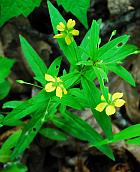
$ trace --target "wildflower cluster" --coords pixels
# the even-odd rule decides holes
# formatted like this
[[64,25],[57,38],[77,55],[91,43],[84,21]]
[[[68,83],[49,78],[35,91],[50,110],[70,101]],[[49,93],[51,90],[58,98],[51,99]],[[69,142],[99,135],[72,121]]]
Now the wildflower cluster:
[[54,92],[52,91],[56,90],[56,96],[60,98],[62,98],[63,93],[66,94],[67,94],[67,90],[64,88],[63,81],[58,77],[54,77],[48,74],[45,74],[45,80],[49,82],[49,83],[46,84],[45,88],[46,92]]
[[[113,115],[116,111],[115,107],[120,107],[124,105],[125,101],[123,99],[119,99],[123,96],[123,93],[117,93],[119,92],[112,94],[114,95],[109,94],[109,98],[107,102],[102,94],[101,99],[101,103],[98,104],[95,109],[100,112],[102,112],[105,108],[105,111],[108,116]],[[75,20],[69,19],[66,25],[62,22],[60,22],[57,26],[57,30],[61,32],[53,37],[56,38],[61,38],[65,39],[66,44],[69,45],[71,44],[74,39],[73,40],[73,36],[77,36],[79,35],[79,31],[75,29],[74,28],[74,27],[76,24]],[[67,92],[63,85],[62,84],[62,80],[61,82],[60,78],[54,78],[51,76],[47,74],[45,76],[46,81],[52,81],[45,86],[45,90],[48,92],[54,91],[56,88],[56,96],[60,97],[61,99],[62,95],[62,91],[65,94],[67,94]]]
[[70,45],[73,41],[73,36],[77,36],[79,35],[79,31],[75,29],[74,28],[74,27],[76,24],[75,20],[69,19],[67,23],[67,24],[62,23],[64,22],[60,22],[57,26],[57,30],[61,32],[53,37],[56,38],[64,38],[67,45]]
[[123,97],[123,93],[115,92],[117,93],[112,94],[114,95],[109,94],[108,96],[108,100],[107,102],[102,94],[101,99],[101,103],[97,105],[95,109],[100,112],[102,112],[105,108],[105,111],[108,116],[113,115],[116,111],[115,107],[120,107],[124,105],[125,103],[126,102],[122,99],[121,98]]

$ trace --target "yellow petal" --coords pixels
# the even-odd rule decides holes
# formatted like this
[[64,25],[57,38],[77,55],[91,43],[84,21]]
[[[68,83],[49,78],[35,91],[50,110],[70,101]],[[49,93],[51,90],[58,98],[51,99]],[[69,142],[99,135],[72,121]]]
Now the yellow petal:
[[113,102],[116,98],[117,99],[122,98],[123,97],[123,93],[117,92],[113,94],[112,97]]
[[52,37],[54,38],[63,38],[65,36],[62,34],[57,34]]
[[61,77],[58,77],[56,78],[57,82],[61,82],[63,81],[59,78]]
[[65,89],[63,89],[64,94],[67,94],[67,90]]
[[114,100],[116,101],[114,102],[116,107],[120,107],[124,105],[125,103],[126,102],[122,99],[116,99],[118,100]]
[[76,24],[75,20],[69,19],[67,23],[67,27],[68,29],[72,29],[75,25]]
[[60,31],[64,31],[65,30],[65,26],[63,22],[60,22],[58,26],[57,24],[57,30]]
[[46,83],[45,88],[46,92],[51,92],[55,90],[56,89],[55,85],[54,87],[52,82],[51,82],[47,84]]
[[65,38],[65,41],[67,45],[70,45],[72,43],[72,39],[68,34]]
[[114,114],[116,111],[115,107],[113,105],[109,105],[105,108],[107,109],[105,110],[107,115],[109,116]]
[[48,74],[45,74],[45,80],[48,81],[55,82],[55,78],[52,76]]
[[107,103],[105,102],[101,102],[103,103],[98,104],[95,109],[100,112],[102,112],[105,108],[107,105]]
[[79,34],[79,30],[74,29],[74,31],[73,29],[70,33],[75,36],[78,36]]
[[56,96],[62,98],[62,88],[58,86],[56,89]]

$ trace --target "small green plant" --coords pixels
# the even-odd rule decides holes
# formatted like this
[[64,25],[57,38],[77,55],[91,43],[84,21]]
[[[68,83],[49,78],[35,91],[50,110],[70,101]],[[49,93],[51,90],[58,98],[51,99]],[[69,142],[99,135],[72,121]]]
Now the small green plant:
[[[127,44],[130,35],[125,35],[112,39],[116,31],[113,31],[109,40],[106,44],[101,46],[100,30],[101,20],[97,21],[93,20],[91,27],[87,32],[79,47],[72,36],[77,35],[80,33],[73,28],[76,24],[74,20],[69,19],[67,23],[57,9],[48,0],[48,6],[55,37],[65,57],[68,61],[70,65],[70,69],[64,69],[61,75],[59,71],[61,64],[62,57],[57,57],[48,68],[43,61],[23,36],[20,35],[20,42],[23,53],[30,67],[34,73],[34,78],[38,83],[38,85],[34,85],[39,88],[39,93],[35,96],[23,102],[15,101],[5,103],[3,108],[12,108],[11,112],[1,120],[1,126],[21,126],[20,130],[16,131],[13,135],[9,137],[0,149],[0,161],[4,163],[6,162],[13,161],[20,156],[33,140],[37,133],[39,133],[45,137],[56,140],[64,141],[68,139],[68,136],[72,136],[82,141],[88,142],[89,147],[95,147],[107,156],[113,160],[115,159],[109,144],[122,140],[126,140],[128,144],[140,144],[140,124],[133,125],[123,130],[116,134],[112,134],[112,125],[110,115],[114,114],[117,108],[122,106],[126,103],[122,98],[124,94],[119,92],[111,94],[109,93],[109,89],[105,84],[109,82],[108,77],[109,70],[113,72],[133,86],[135,86],[135,82],[132,76],[122,65],[123,60],[130,55],[139,53],[138,49],[135,45]],[[70,107],[76,110],[83,110],[86,108],[90,108],[93,114],[93,119],[94,117],[105,134],[105,138],[100,135],[95,129],[77,115],[69,111],[69,107]],[[45,127],[48,122],[53,123],[57,129],[49,128]],[[16,81],[21,84],[33,85],[21,80]],[[95,79],[99,81],[100,89],[95,84]],[[29,117],[28,121],[24,121],[25,116]],[[11,149],[15,148],[12,152]]]

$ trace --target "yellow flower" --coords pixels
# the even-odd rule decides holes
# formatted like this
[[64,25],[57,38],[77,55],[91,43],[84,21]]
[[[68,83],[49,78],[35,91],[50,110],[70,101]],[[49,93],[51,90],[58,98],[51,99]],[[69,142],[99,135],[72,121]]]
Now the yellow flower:
[[71,44],[73,40],[73,36],[77,36],[79,35],[79,31],[75,29],[74,28],[74,27],[76,24],[75,20],[69,19],[66,25],[62,22],[59,23],[56,28],[57,28],[58,32],[59,31],[61,32],[53,37],[56,38],[64,38],[67,45],[70,45]]
[[45,74],[45,80],[49,82],[49,83],[46,84],[45,87],[46,92],[54,92],[52,91],[56,90],[56,96],[60,98],[62,98],[63,93],[66,94],[67,94],[67,90],[64,88],[63,81],[58,77],[54,77],[48,74]]
[[102,112],[105,108],[105,111],[108,116],[113,115],[116,111],[115,107],[120,107],[124,105],[125,103],[126,102],[122,99],[121,98],[123,97],[123,93],[115,92],[117,93],[112,94],[114,95],[109,94],[108,99],[109,99],[107,102],[102,94],[101,99],[102,102],[97,105],[95,109],[100,112]]

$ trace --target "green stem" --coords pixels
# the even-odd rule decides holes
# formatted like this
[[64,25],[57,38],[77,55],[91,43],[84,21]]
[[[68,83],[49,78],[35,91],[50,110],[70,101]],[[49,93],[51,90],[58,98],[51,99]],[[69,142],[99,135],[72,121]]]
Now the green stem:
[[38,85],[26,82],[22,80],[16,80],[17,83],[29,85],[37,87],[42,89],[43,87],[42,86],[38,86]]

